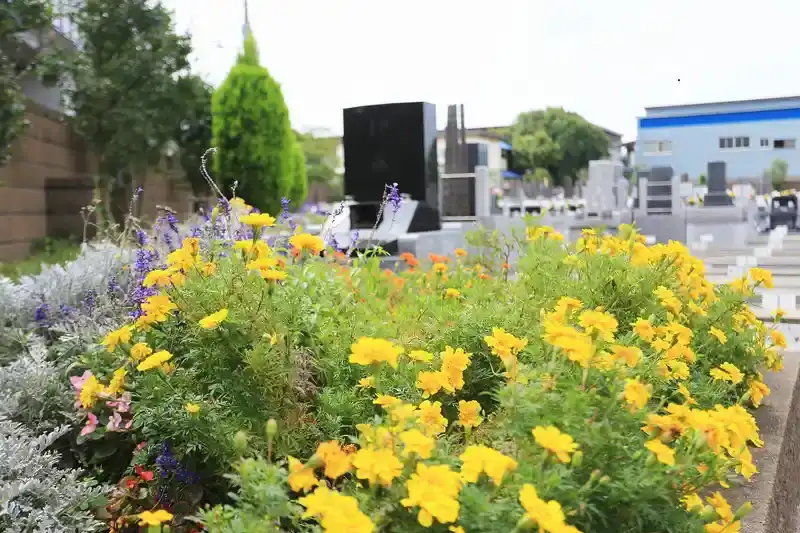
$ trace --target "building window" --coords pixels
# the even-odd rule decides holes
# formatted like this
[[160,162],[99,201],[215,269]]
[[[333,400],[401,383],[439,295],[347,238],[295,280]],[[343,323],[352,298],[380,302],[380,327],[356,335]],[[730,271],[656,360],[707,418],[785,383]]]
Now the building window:
[[769,148],[770,146],[770,140],[767,138],[761,138],[760,141],[760,147],[763,148]]
[[775,139],[773,146],[776,149],[795,149],[795,139]]
[[645,155],[668,155],[672,153],[672,145],[671,141],[646,141],[644,144],[644,151]]
[[737,137],[723,137],[719,138],[719,149],[732,149],[734,148],[743,149],[749,148],[750,144],[750,138],[745,136],[741,136]]

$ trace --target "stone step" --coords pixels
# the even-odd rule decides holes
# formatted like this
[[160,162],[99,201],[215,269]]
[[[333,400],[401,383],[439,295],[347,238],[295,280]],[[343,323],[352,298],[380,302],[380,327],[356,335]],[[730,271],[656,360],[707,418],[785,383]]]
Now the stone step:
[[776,267],[793,267],[800,272],[800,254],[792,254],[777,256],[757,257],[754,255],[734,255],[706,256],[700,257],[707,266],[760,266],[765,268]]
[[[773,278],[775,290],[790,290],[795,289],[800,291],[800,275],[777,275],[773,274]],[[733,278],[728,275],[726,271],[707,273],[706,278],[713,283],[722,284],[730,283]]]

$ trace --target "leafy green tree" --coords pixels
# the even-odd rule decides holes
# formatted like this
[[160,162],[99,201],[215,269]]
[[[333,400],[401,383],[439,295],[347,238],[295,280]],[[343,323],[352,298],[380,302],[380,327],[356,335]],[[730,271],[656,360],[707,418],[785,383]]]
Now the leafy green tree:
[[788,162],[781,159],[775,159],[772,164],[768,172],[773,189],[779,191],[783,189],[788,176]]
[[12,146],[28,125],[25,115],[25,97],[20,84],[22,78],[35,75],[48,85],[54,84],[58,74],[56,57],[60,50],[56,45],[52,29],[54,14],[52,2],[45,0],[2,0],[0,4],[0,167],[9,161]]
[[311,131],[304,133],[296,132],[297,139],[301,143],[307,166],[308,183],[322,183],[331,184],[339,179],[336,169],[341,165],[336,150],[340,138],[328,134],[324,131]]
[[292,146],[292,169],[293,181],[289,196],[290,201],[295,208],[300,207],[305,201],[308,195],[308,179],[307,175],[306,162],[302,146],[299,142],[295,141]]
[[516,159],[529,162],[531,170],[540,167],[546,169],[551,177],[554,185],[560,185],[565,177],[577,177],[580,170],[588,166],[589,161],[608,157],[610,141],[603,130],[589,123],[578,114],[559,108],[545,109],[521,113],[512,127],[512,142]]
[[131,187],[135,180],[160,159],[167,143],[174,140],[175,126],[181,119],[182,94],[179,88],[178,78],[189,68],[188,57],[191,50],[189,36],[175,34],[171,16],[161,3],[138,0],[83,0],[72,14],[81,44],[81,51],[64,64],[72,83],[65,85],[66,101],[72,112],[71,122],[76,131],[82,135],[91,151],[97,156],[99,165],[98,182],[105,188],[112,215],[118,218],[126,211]]
[[214,94],[212,100],[212,126],[213,144],[218,150],[213,161],[215,173],[223,192],[228,193],[236,182],[236,194],[260,210],[274,214],[281,210],[281,197],[288,197],[293,183],[292,137],[288,111],[279,85],[259,62],[257,46],[252,34],[248,34],[244,44],[244,50],[224,81]]
[[180,162],[195,195],[200,196],[209,193],[209,187],[200,170],[203,155],[212,145],[211,102],[213,91],[212,87],[197,75],[190,74],[179,78],[178,83],[178,89],[181,99],[183,115],[178,124],[175,134],[175,138],[180,150]]

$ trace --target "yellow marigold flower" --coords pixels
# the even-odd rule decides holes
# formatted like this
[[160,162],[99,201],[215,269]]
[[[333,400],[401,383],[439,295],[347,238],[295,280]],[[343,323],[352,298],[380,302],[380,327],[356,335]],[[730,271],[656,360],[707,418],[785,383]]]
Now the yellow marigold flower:
[[200,413],[201,407],[199,404],[189,402],[184,405],[184,407],[185,411],[190,414],[193,415]]
[[362,337],[352,345],[349,360],[350,363],[367,366],[384,362],[388,364],[393,368],[398,368],[398,356],[403,352],[403,348],[396,345],[388,340],[376,338]]
[[485,336],[484,341],[491,349],[493,354],[503,358],[517,355],[522,350],[527,346],[528,342],[527,338],[520,339],[511,334],[506,332],[503,328],[492,328],[492,336]]
[[277,259],[270,257],[260,257],[248,262],[246,266],[248,270],[257,270],[261,271],[268,270],[272,269],[278,265]]
[[596,310],[586,310],[581,313],[579,317],[579,324],[583,327],[585,332],[591,335],[595,334],[601,339],[607,342],[612,342],[614,339],[614,335],[618,327],[617,319],[608,313]]
[[656,352],[662,352],[666,350],[670,347],[670,343],[664,339],[658,338],[651,342],[650,345]]
[[460,509],[458,498],[462,483],[460,476],[457,472],[453,472],[447,465],[436,465],[430,466],[423,463],[418,463],[415,472],[410,477],[406,484],[408,496],[399,502],[405,507],[420,507],[417,518],[420,525],[427,528],[432,526],[434,519],[441,524],[453,523],[457,520]]
[[655,455],[658,461],[668,466],[675,466],[675,452],[658,439],[654,439],[645,443],[645,447]]
[[638,364],[642,357],[642,352],[638,347],[618,345],[611,346],[611,351],[617,359],[624,361],[631,369]]
[[658,369],[663,377],[668,380],[684,380],[689,378],[690,374],[689,367],[685,362],[677,360],[662,360],[658,364]]
[[744,477],[749,481],[758,470],[753,461],[752,455],[748,447],[744,446],[739,453],[734,455],[734,458],[738,460],[739,462],[735,469],[737,473],[738,473]]
[[248,253],[252,250],[253,246],[253,241],[250,239],[246,240],[239,240],[233,243],[233,250],[240,250]]
[[302,234],[293,235],[289,241],[292,247],[299,250],[308,250],[315,254],[319,254],[325,247],[324,241],[318,236],[311,235],[307,233],[300,233]]
[[749,390],[752,403],[754,407],[759,407],[764,397],[768,396],[771,392],[768,386],[759,380],[751,379],[749,383]]
[[457,298],[461,295],[460,291],[454,288],[446,288],[444,292],[444,296],[448,298]]
[[734,514],[730,505],[718,490],[711,497],[707,497],[707,501],[714,509],[722,521],[727,522],[732,522],[734,518]]
[[356,478],[366,480],[373,486],[377,484],[387,487],[391,487],[393,480],[401,475],[403,467],[402,463],[394,454],[390,449],[383,448],[379,449],[371,448],[363,448],[354,454],[352,465],[356,468]]
[[400,433],[399,437],[403,445],[402,457],[408,457],[414,454],[421,459],[429,459],[435,446],[435,440],[416,429],[411,429]]
[[111,353],[121,344],[126,344],[130,342],[133,331],[132,326],[125,326],[123,327],[108,333],[101,343],[106,346],[108,352]]
[[482,423],[483,419],[480,415],[481,411],[481,407],[480,403],[474,400],[468,401],[460,400],[458,405],[459,415],[459,423],[465,428],[471,428],[479,426]]
[[79,400],[82,407],[87,409],[91,409],[95,403],[98,397],[98,395],[104,392],[105,388],[102,383],[100,383],[94,375],[91,375],[84,383],[79,396]]
[[422,425],[425,433],[432,436],[442,433],[446,430],[449,421],[442,415],[441,403],[437,401],[432,403],[428,399],[419,404],[417,413],[418,419]]
[[654,295],[658,297],[662,306],[668,311],[675,315],[679,314],[682,306],[680,301],[675,296],[673,292],[665,287],[659,286],[654,291]]
[[465,533],[465,530],[460,526],[449,526],[448,531],[450,531],[452,533]]
[[713,379],[717,380],[728,381],[734,384],[740,383],[744,378],[743,374],[736,366],[729,362],[725,362],[717,368],[711,369],[710,374]]
[[296,500],[307,509],[301,517],[306,518],[315,517],[320,523],[326,533],[373,533],[375,527],[371,520],[358,508],[358,501],[354,498],[329,489],[321,484],[312,494],[300,498]]
[[732,280],[729,284],[733,290],[745,296],[751,295],[753,291],[746,276]]
[[366,389],[370,388],[374,388],[375,384],[375,380],[374,376],[369,376],[359,380],[359,388]]
[[232,208],[239,209],[245,209],[248,207],[244,200],[242,198],[238,197],[233,197],[229,202],[229,203]]
[[189,253],[194,254],[199,253],[200,249],[200,239],[196,237],[189,237],[182,240],[182,248],[186,249]]
[[566,525],[566,518],[560,503],[554,500],[546,501],[539,497],[534,486],[530,484],[525,484],[520,491],[519,498],[521,504],[525,511],[525,518],[533,522],[538,526],[540,531],[559,533],[580,533],[576,528]]
[[763,286],[770,289],[775,287],[774,286],[772,273],[768,270],[761,268],[750,268],[748,273],[751,279],[757,284],[763,284]]
[[468,254],[466,250],[462,248],[456,248],[454,252],[457,257],[466,257]]
[[448,266],[444,263],[434,263],[433,266],[433,270],[437,273],[441,274],[446,272],[448,268]]
[[448,345],[440,354],[442,361],[440,371],[445,378],[442,385],[447,392],[452,393],[463,388],[464,385],[463,372],[469,367],[472,354],[466,352],[461,348],[454,349]]
[[415,386],[423,391],[423,398],[426,398],[439,392],[447,382],[447,378],[439,371],[420,371],[417,376]]
[[559,299],[555,306],[555,313],[561,316],[567,317],[573,312],[577,310],[582,309],[584,304],[579,300],[575,298],[569,297],[564,296]]
[[154,352],[146,343],[141,342],[134,344],[131,348],[130,355],[135,362],[139,362]]
[[293,492],[308,492],[319,484],[319,480],[315,476],[313,468],[305,466],[302,462],[291,456],[288,456],[289,473],[288,482]]
[[165,363],[174,356],[171,353],[165,350],[161,350],[153,354],[148,357],[137,366],[137,371],[145,371],[153,369],[158,367]]
[[334,440],[326,442],[320,444],[317,449],[316,455],[320,457],[324,462],[324,475],[330,479],[334,480],[344,475],[350,470],[352,463],[352,457],[343,451],[338,441]]
[[142,282],[142,287],[165,287],[171,285],[171,278],[172,272],[165,270],[160,270],[156,270],[150,271]]
[[770,337],[773,345],[782,348],[787,348],[787,343],[785,335],[781,331],[775,330],[770,331]]
[[433,357],[434,357],[432,353],[422,350],[412,350],[406,355],[411,359],[422,362],[428,362],[432,361]]
[[214,275],[217,271],[217,265],[210,262],[206,262],[199,269],[201,274],[206,277]]
[[166,510],[161,509],[156,511],[144,511],[138,515],[139,521],[140,519],[139,525],[146,526],[158,526],[165,522],[170,522],[174,516]]
[[689,511],[695,510],[700,511],[704,508],[704,504],[702,500],[698,495],[698,494],[693,492],[693,493],[688,494],[681,499],[681,501],[684,505],[686,510]]
[[127,374],[127,370],[124,368],[118,368],[113,374],[112,378],[108,386],[105,390],[105,393],[111,396],[116,396],[123,392],[125,385],[125,377]]
[[532,430],[535,441],[549,452],[554,454],[561,463],[568,463],[570,460],[570,455],[578,449],[578,445],[571,436],[562,432],[554,426],[550,426],[544,427],[538,426]]
[[374,404],[385,408],[393,406],[402,405],[403,401],[395,397],[389,395],[385,395],[381,394],[373,401]]
[[163,322],[167,320],[171,312],[178,307],[165,295],[161,294],[148,297],[147,299],[141,306],[143,312],[154,322]]
[[623,395],[625,400],[633,409],[638,410],[643,409],[647,404],[651,396],[649,388],[638,379],[627,379],[626,382]]
[[276,219],[268,214],[266,213],[260,213],[248,214],[240,217],[240,222],[243,224],[248,225],[256,229],[266,227],[274,226]]
[[273,269],[267,269],[265,270],[260,270],[260,274],[262,278],[268,281],[273,281],[273,282],[285,280],[288,277],[287,272]]
[[518,463],[513,459],[492,448],[482,445],[471,445],[458,457],[462,461],[461,476],[464,481],[471,483],[476,483],[481,473],[485,473],[492,481],[495,486],[499,486],[506,474],[516,470]]
[[204,329],[213,329],[217,327],[224,322],[226,318],[228,318],[228,309],[221,309],[215,313],[212,313],[206,317],[200,319],[200,327]]
[[697,403],[692,396],[688,388],[683,384],[679,384],[678,391],[683,396],[686,401],[686,405],[696,405]]
[[727,341],[727,337],[723,331],[717,328],[712,326],[709,330],[709,334],[715,337],[719,342],[719,343],[724,345]]

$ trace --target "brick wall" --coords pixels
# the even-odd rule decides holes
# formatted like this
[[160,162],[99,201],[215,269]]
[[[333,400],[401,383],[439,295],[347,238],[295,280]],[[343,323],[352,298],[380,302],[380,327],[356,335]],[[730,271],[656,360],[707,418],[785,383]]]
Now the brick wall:
[[[30,125],[14,146],[10,162],[0,170],[0,262],[23,259],[28,255],[31,243],[38,239],[82,234],[83,224],[80,209],[91,202],[94,187],[92,178],[93,160],[78,136],[74,134],[57,113],[30,102],[26,112]],[[183,180],[177,161],[172,167],[165,162],[154,169],[138,184],[144,188],[139,216],[144,221],[153,220],[158,213],[158,206],[168,206],[182,217],[191,213],[193,198],[189,185]]]

